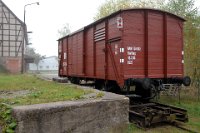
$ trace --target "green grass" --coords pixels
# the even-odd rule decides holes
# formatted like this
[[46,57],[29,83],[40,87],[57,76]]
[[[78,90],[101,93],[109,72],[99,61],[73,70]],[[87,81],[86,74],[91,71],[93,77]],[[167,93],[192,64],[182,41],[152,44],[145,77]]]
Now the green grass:
[[82,99],[83,95],[93,92],[90,90],[85,90],[81,89],[74,85],[70,85],[57,83],[55,82],[42,80],[37,77],[33,75],[13,75],[5,74],[0,73],[0,125],[3,129],[3,132],[14,132],[14,130],[16,126],[16,121],[12,118],[11,113],[11,109],[13,106],[35,104],[53,102],[60,101],[73,100]]
[[29,92],[28,94],[15,97],[8,97],[0,98],[0,102],[3,102],[12,105],[25,105],[32,104],[45,103],[58,101],[73,100],[79,99],[83,98],[83,95],[90,93],[91,93],[91,90],[85,90],[81,89],[74,85],[59,84],[59,83],[49,81],[45,81],[40,79],[33,75],[13,75],[1,74],[0,77],[0,93],[5,91],[9,91],[14,92],[21,90],[26,90]]
[[[200,131],[200,101],[197,100],[197,96],[187,95],[183,94],[185,95],[181,95],[180,103],[177,101],[179,101],[177,97],[163,96],[161,97],[160,102],[176,106],[187,110],[188,111],[189,121],[189,122],[184,125],[190,129],[194,129],[196,131]],[[192,90],[187,90],[190,91]]]

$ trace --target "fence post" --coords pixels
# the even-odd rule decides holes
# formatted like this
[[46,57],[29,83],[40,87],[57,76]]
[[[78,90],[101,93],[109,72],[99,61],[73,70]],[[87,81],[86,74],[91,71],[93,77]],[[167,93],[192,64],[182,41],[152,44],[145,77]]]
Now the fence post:
[[198,102],[200,98],[199,99],[200,95],[200,81],[198,80],[197,79],[197,83],[198,95]]
[[181,91],[181,86],[179,84],[178,88],[178,92],[179,104],[181,103],[181,93],[180,95]]

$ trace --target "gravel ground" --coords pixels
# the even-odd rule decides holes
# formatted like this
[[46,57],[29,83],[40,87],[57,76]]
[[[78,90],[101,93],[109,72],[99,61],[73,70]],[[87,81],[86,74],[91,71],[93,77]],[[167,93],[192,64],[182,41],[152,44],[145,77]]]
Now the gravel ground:
[[58,74],[56,73],[53,74],[49,73],[48,74],[46,73],[42,74],[38,74],[37,76],[43,79],[48,80],[52,80],[54,78],[58,78]]
[[5,91],[0,91],[0,98],[13,98],[26,95],[30,93],[32,92],[29,90],[19,90],[15,91],[17,90],[13,91],[14,90],[10,91],[7,91],[3,90]]

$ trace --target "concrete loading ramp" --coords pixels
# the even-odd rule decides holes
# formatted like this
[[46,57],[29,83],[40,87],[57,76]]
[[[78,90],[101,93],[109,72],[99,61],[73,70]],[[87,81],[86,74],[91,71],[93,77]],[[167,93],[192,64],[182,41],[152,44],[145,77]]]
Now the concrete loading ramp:
[[17,121],[17,126],[16,133],[87,133],[99,133],[116,132],[116,128],[119,131],[124,129],[122,128],[129,122],[128,117],[129,103],[129,99],[124,96],[114,94],[110,93],[106,93],[101,99],[86,100],[80,101],[67,101],[51,103],[33,105],[23,106],[18,106],[13,108],[13,115]]

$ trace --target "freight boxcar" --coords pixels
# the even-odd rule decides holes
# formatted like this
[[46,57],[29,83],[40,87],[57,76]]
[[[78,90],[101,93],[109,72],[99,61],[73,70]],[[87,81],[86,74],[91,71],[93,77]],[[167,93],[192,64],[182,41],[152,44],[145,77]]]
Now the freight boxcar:
[[[59,68],[59,76],[64,77],[68,77],[71,82],[74,83],[79,84],[80,80],[94,80],[96,88],[101,89],[111,90],[137,94],[142,97],[147,98],[153,96],[152,92],[159,89],[162,89],[164,84],[176,84],[180,85],[183,84],[186,86],[190,85],[191,80],[188,76],[184,77],[184,62],[183,58],[184,54],[183,49],[183,27],[184,19],[171,13],[154,9],[127,9],[125,10],[120,10],[89,25],[81,29],[58,40]],[[133,90],[131,86],[135,86]]]

